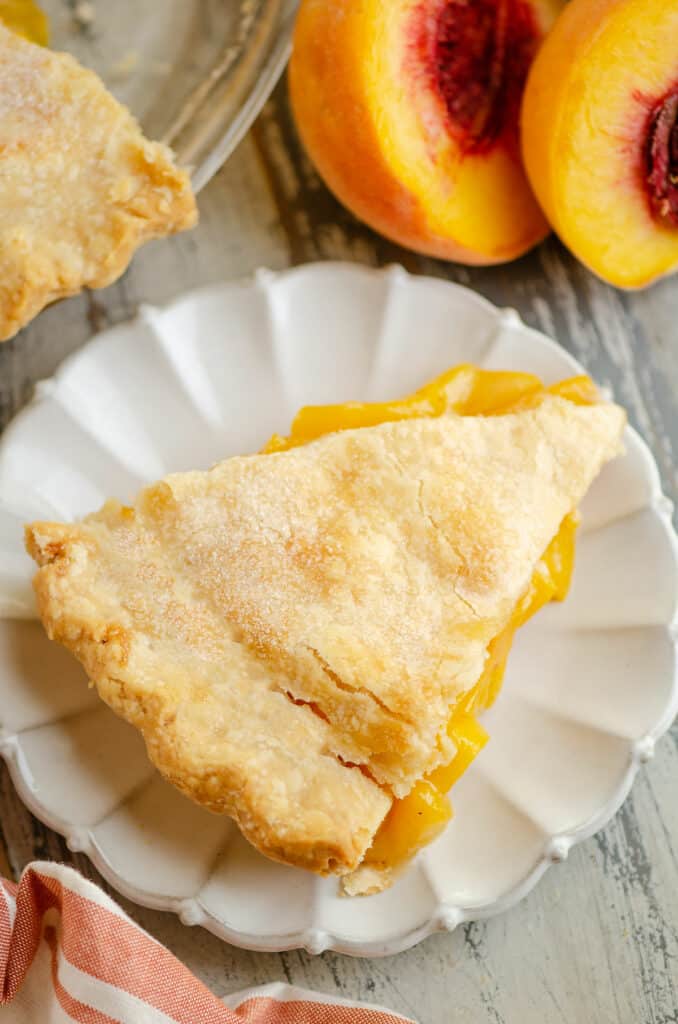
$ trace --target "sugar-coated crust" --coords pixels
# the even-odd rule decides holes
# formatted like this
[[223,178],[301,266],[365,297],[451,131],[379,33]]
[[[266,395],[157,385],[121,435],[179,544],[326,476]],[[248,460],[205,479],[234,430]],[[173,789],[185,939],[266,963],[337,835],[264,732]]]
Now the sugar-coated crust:
[[109,284],[122,274],[138,246],[145,241],[191,227],[198,217],[187,173],[177,168],[168,147],[146,140],[132,115],[107,91],[99,78],[69,55],[52,52],[24,40],[0,25],[0,341],[11,337],[51,301],[76,293],[85,287],[98,288]]
[[[121,507],[110,504],[100,514],[101,520],[88,525],[35,524],[27,530],[29,552],[44,566],[34,579],[38,608],[49,635],[75,653],[109,706],[143,733],[151,760],[180,790],[211,811],[232,815],[249,841],[268,856],[322,873],[347,871],[359,862],[392,801],[383,791],[356,768],[345,768],[328,750],[328,725],[308,708],[293,704],[282,691],[273,689],[268,672],[247,649],[220,635],[221,625],[207,610],[192,606],[181,581],[172,581],[173,566],[150,538],[119,534]],[[119,571],[105,560],[123,556]],[[132,544],[125,562],[124,546]]]
[[618,452],[625,414],[613,404],[581,407],[549,396],[538,409],[505,416],[413,420],[335,434],[289,452],[229,459],[207,472],[175,474],[143,492],[132,510],[110,503],[80,524],[35,523],[27,529],[28,549],[41,567],[34,580],[40,614],[49,634],[77,654],[106,702],[143,731],[151,758],[165,775],[198,802],[236,818],[246,836],[267,855],[320,872],[349,872],[359,864],[394,795],[404,796],[419,777],[452,755],[445,728],[455,700],[478,680],[490,640],[503,628],[564,516],[576,507],[604,462]]

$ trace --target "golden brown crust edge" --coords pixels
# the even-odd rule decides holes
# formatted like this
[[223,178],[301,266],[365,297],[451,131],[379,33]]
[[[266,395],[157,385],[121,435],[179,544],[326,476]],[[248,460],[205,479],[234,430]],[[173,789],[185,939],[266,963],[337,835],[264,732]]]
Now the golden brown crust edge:
[[262,790],[253,783],[246,764],[226,765],[202,759],[186,743],[178,724],[176,703],[159,695],[139,691],[133,664],[134,642],[128,631],[119,624],[102,621],[93,627],[92,611],[85,600],[82,608],[64,613],[65,604],[60,595],[76,562],[81,559],[76,527],[53,523],[34,523],[26,528],[26,547],[40,566],[33,582],[40,617],[50,638],[62,644],[80,660],[102,699],[114,712],[140,730],[146,743],[149,758],[165,778],[192,800],[216,814],[226,814],[234,819],[246,839],[267,858],[322,874],[348,874],[359,865],[392,801],[388,795],[357,769],[347,768],[330,758],[323,759],[331,788],[335,775],[344,801],[330,800],[329,805],[336,814],[314,813],[311,820],[288,813],[285,821],[272,826],[271,806],[262,801]]
[[172,153],[166,146],[146,140],[132,115],[109,94],[97,76],[77,63],[70,55],[52,52],[25,41],[0,25],[0,221],[0,341],[9,339],[51,302],[77,293],[86,287],[103,288],[123,274],[137,248],[144,242],[192,227],[198,218],[188,175],[175,165]]
[[147,151],[154,154],[157,160],[155,171],[162,188],[166,188],[172,195],[171,204],[159,203],[155,184],[150,176],[137,196],[144,215],[118,209],[110,224],[111,252],[104,265],[94,266],[86,274],[71,274],[62,267],[24,264],[18,274],[8,276],[0,286],[0,342],[10,340],[45,308],[55,302],[78,294],[84,289],[102,289],[115,282],[125,272],[138,248],[146,242],[193,228],[199,219],[187,172],[174,166],[171,152],[159,143],[146,143]]

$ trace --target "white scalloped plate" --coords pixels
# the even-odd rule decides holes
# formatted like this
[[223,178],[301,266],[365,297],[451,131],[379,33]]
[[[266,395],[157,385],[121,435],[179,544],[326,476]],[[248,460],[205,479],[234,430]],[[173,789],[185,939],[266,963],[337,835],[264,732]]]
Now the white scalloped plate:
[[675,634],[678,550],[653,457],[633,429],[626,433],[627,454],[607,467],[585,501],[575,580],[568,602],[545,609],[518,635],[501,697],[485,720],[492,741],[454,791],[455,818],[441,838],[420,856],[389,892],[363,899],[339,898],[335,879],[324,880],[267,861],[246,844],[232,824],[190,804],[150,768],[139,736],[98,701],[72,658],[46,639],[36,621],[30,587],[31,565],[22,548],[21,523],[33,517],[75,518],[96,508],[110,494],[126,501],[146,482],[173,471],[207,466],[228,455],[257,450],[273,431],[285,432],[296,409],[305,403],[399,397],[461,360],[496,368],[534,371],[549,383],[582,370],[560,347],[462,287],[392,269],[380,271],[326,262],[193,293],[162,310],[145,308],[137,321],[105,332],[69,359],[8,428],[0,446],[0,606],[8,619],[0,624],[0,746],[22,798],[39,818],[65,835],[72,850],[84,850],[115,888],[142,904],[178,912],[185,923],[203,925],[230,943],[264,951],[302,946],[371,956],[404,950],[435,930],[503,911],[531,889],[551,862],[564,860],[571,845],[603,826],[624,800],[640,764],[647,759],[676,712]]

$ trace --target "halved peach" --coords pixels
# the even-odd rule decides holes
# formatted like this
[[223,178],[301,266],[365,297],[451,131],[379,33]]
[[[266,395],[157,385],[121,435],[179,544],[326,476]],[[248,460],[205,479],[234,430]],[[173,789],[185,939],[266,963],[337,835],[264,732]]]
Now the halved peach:
[[678,267],[678,3],[661,0],[570,0],[533,64],[525,91],[522,114],[522,144],[525,164],[534,190],[551,224],[578,258],[606,281],[622,287],[641,287]]
[[521,97],[527,72],[544,35],[563,3],[557,0],[352,0],[301,0],[290,68],[291,101],[302,140],[327,185],[348,208],[379,232],[409,248],[438,257],[474,264],[500,263],[522,254],[550,231],[527,182],[520,156],[518,121]]

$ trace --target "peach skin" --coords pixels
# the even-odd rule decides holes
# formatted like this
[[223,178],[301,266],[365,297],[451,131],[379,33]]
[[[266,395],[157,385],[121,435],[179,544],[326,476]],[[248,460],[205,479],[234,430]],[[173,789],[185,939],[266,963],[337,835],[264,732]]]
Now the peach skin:
[[519,256],[541,240],[550,230],[529,186],[521,163],[518,124],[520,103],[527,72],[544,35],[563,3],[559,0],[335,0],[302,0],[297,22],[289,77],[292,106],[299,132],[309,154],[330,189],[352,212],[380,233],[410,249],[441,258],[472,264],[500,263]]
[[522,143],[524,160],[532,186],[550,222],[565,243],[581,261],[607,282],[625,288],[641,287],[678,268],[678,3],[661,0],[570,0],[532,66],[524,96],[522,115]]

